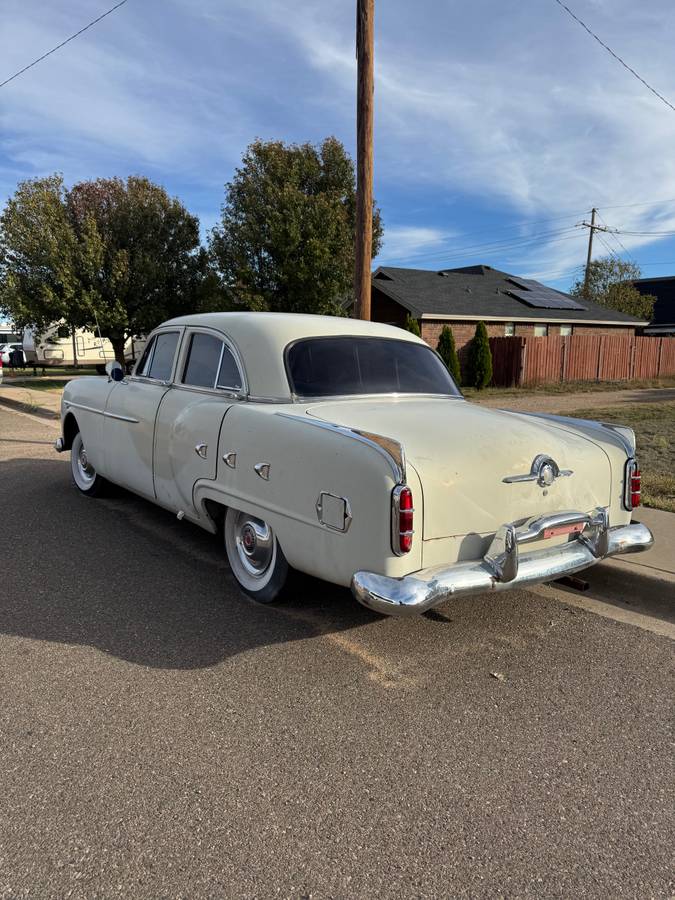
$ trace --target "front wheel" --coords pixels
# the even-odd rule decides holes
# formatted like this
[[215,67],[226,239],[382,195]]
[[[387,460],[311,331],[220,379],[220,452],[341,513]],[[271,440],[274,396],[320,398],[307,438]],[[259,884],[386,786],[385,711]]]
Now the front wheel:
[[228,507],[224,524],[224,542],[229,563],[233,573],[242,590],[260,603],[270,603],[280,598],[287,584],[289,573],[289,567],[274,533],[269,525],[261,519],[240,511]]
[[107,484],[104,478],[97,474],[87,455],[80,431],[74,437],[71,448],[71,470],[74,483],[81,492],[89,496],[98,496],[103,492]]

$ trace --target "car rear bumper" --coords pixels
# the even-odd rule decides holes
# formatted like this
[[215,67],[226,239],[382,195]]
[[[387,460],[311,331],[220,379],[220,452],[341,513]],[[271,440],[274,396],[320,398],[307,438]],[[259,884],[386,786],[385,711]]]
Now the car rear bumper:
[[[401,578],[395,578],[362,571],[356,573],[352,580],[352,593],[361,604],[382,614],[402,616],[418,614],[443,602],[450,597],[505,590],[555,580],[582,570],[607,557],[646,550],[653,545],[653,536],[647,527],[639,523],[609,528],[606,509],[598,509],[589,514],[568,511],[530,519],[523,523],[506,525],[499,529],[485,557],[481,560],[421,570]],[[573,537],[567,543],[522,554],[519,548],[530,543],[565,533]]]

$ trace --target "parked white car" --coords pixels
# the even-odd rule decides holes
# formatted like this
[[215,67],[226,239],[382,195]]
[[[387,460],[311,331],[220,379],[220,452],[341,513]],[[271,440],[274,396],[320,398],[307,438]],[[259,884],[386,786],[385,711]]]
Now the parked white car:
[[73,480],[83,494],[98,495],[110,480],[215,533],[221,530],[231,570],[244,591],[264,603],[281,596],[292,568],[351,588],[359,602],[383,613],[401,615],[423,611],[454,595],[506,589],[556,579],[584,569],[606,556],[648,549],[654,539],[644,524],[631,523],[632,510],[639,502],[640,478],[632,429],[580,420],[489,410],[465,401],[438,356],[421,339],[395,327],[340,318],[262,313],[215,313],[172,319],[153,332],[131,377],[115,363],[109,379],[81,378],[69,382],[62,397],[62,432],[56,450],[70,450]]
[[8,343],[0,344],[0,358],[4,366],[9,366],[11,363],[10,355],[13,350],[17,350],[21,351],[23,360],[25,363],[25,354],[23,351],[22,344],[18,342],[13,343]]

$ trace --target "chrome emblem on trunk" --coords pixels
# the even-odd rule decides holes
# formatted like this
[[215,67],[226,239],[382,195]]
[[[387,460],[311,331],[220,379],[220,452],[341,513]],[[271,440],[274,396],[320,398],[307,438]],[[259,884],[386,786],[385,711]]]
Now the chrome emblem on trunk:
[[573,471],[568,469],[560,469],[556,461],[546,454],[540,454],[535,457],[532,463],[530,472],[526,474],[507,476],[501,480],[505,483],[512,483],[536,481],[541,488],[549,487],[559,477],[565,477],[573,475]]

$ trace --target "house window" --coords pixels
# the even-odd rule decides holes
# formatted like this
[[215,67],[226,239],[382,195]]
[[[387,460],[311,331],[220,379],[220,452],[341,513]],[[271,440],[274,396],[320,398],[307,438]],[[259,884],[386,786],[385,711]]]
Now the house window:
[[515,324],[511,322],[512,323],[505,323],[504,330],[504,336],[515,336]]
[[534,337],[544,337],[548,336],[548,325],[534,324]]
[[572,336],[573,329],[571,325],[560,325],[560,336]]

